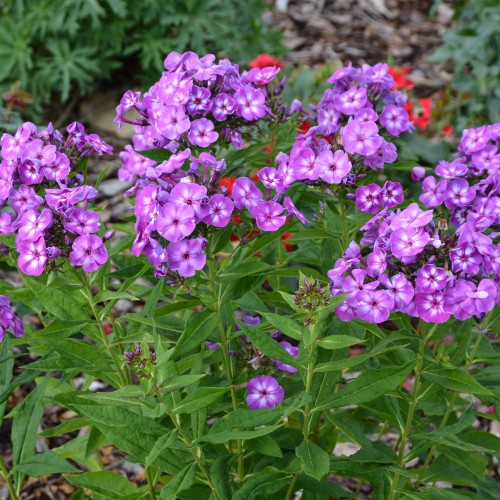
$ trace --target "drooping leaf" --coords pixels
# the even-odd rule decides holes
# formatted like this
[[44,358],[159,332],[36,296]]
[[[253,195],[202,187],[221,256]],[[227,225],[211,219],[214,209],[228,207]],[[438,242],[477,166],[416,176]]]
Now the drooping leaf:
[[307,441],[303,441],[296,449],[296,456],[300,459],[302,466],[302,470],[308,475],[313,477],[319,481],[321,478],[329,472],[330,464],[330,458],[327,452],[314,443]]

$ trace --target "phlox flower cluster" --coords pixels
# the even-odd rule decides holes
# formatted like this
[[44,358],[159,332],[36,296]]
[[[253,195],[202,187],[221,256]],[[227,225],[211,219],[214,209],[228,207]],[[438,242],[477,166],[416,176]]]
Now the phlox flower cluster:
[[99,194],[96,189],[84,183],[84,173],[79,167],[79,162],[93,154],[110,154],[113,149],[95,134],[87,134],[81,124],[75,122],[67,127],[66,138],[50,124],[46,130],[38,130],[34,124],[26,121],[13,136],[5,132],[1,138],[0,189],[0,234],[15,234],[19,268],[23,273],[34,276],[42,274],[48,262],[53,262],[60,256],[68,257],[73,266],[82,266],[86,272],[95,271],[107,261],[107,252],[102,238],[96,234],[100,228],[100,218],[98,213],[89,209],[88,204]]
[[271,168],[261,170],[258,175],[263,188],[259,189],[254,181],[247,177],[238,177],[229,189],[222,176],[226,166],[225,160],[215,156],[221,145],[228,146],[228,141],[237,147],[241,147],[241,127],[254,125],[258,120],[273,117],[271,100],[274,95],[268,85],[280,68],[255,68],[240,75],[238,67],[225,60],[215,63],[215,57],[211,55],[201,58],[190,52],[181,55],[175,52],[168,55],[165,61],[166,72],[142,99],[138,93],[127,92],[118,107],[117,123],[121,123],[125,112],[133,107],[142,117],[136,121],[135,149],[159,148],[171,153],[167,160],[160,163],[149,160],[130,148],[121,156],[123,163],[119,176],[121,180],[129,181],[139,177],[126,195],[135,195],[136,237],[132,250],[135,255],[145,254],[155,269],[155,275],[159,277],[191,277],[205,266],[206,258],[204,248],[207,243],[208,227],[223,228],[230,224],[233,214],[249,214],[258,228],[264,231],[276,231],[292,216],[303,217],[281,190]]
[[11,307],[10,303],[10,299],[6,296],[0,294],[0,342],[2,341],[8,329],[10,329],[14,335],[14,336],[19,337],[24,334],[24,325],[20,318],[16,316]]
[[284,190],[295,181],[317,184],[354,186],[357,180],[365,176],[368,169],[382,169],[385,164],[394,162],[397,158],[397,151],[395,145],[383,136],[397,136],[412,129],[408,114],[405,110],[406,99],[402,94],[391,90],[394,85],[394,79],[389,73],[389,67],[386,63],[372,66],[364,64],[361,69],[349,66],[336,70],[328,80],[334,86],[325,91],[322,98],[312,112],[305,110],[301,103],[295,100],[291,110],[300,112],[307,119],[308,129],[304,128],[304,133],[297,136],[295,143],[289,155],[280,153],[276,159]]
[[419,200],[432,210],[423,210],[414,202],[403,210],[392,211],[384,209],[360,229],[365,231],[360,243],[371,250],[363,254],[358,244],[353,241],[343,256],[328,273],[332,294],[347,294],[346,302],[337,307],[336,313],[344,322],[356,318],[378,324],[388,319],[391,311],[397,311],[421,318],[426,322],[443,323],[452,315],[460,321],[475,316],[480,318],[500,302],[499,287],[500,249],[495,240],[499,234],[496,229],[500,221],[499,174],[500,157],[497,153],[500,140],[500,124],[465,130],[458,148],[457,158],[452,162],[440,161],[435,170],[438,180],[433,176],[425,177],[425,170],[418,166],[413,172],[413,180],[422,180],[423,193]]

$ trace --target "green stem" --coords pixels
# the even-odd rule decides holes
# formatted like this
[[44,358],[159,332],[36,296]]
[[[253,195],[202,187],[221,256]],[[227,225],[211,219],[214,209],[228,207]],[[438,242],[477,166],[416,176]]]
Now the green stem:
[[[303,431],[304,441],[309,441],[310,429],[309,430],[310,425],[311,413],[311,406],[309,402],[305,405],[304,412],[304,420]],[[305,391],[308,395],[311,391],[313,379],[315,364],[311,361],[308,365],[307,370],[306,384]]]
[[[435,329],[435,325],[427,335],[421,335],[417,360],[417,364],[414,371],[415,375],[414,384],[412,393],[405,427],[399,441],[398,464],[401,469],[405,464],[405,448],[410,436],[415,411],[419,397],[418,397],[421,387],[421,375],[423,370],[423,366],[425,347]],[[396,498],[400,474],[399,472],[396,472],[392,480],[388,500],[393,500]]]
[[296,474],[293,475],[293,476],[288,489],[285,495],[284,500],[290,500],[291,495],[294,493],[294,489],[298,476],[297,472]]
[[156,492],[154,482],[152,477],[151,474],[150,468],[146,468],[146,475],[149,489],[151,498],[152,500],[156,500]]
[[11,480],[10,475],[7,469],[4,461],[2,457],[0,455],[0,474],[4,479],[6,483],[7,488],[12,498],[12,500],[18,500],[18,496],[15,489],[14,485]]

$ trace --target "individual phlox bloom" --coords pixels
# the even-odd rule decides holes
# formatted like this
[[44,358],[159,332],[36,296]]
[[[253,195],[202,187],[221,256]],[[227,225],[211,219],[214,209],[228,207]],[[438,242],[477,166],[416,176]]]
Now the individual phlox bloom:
[[193,85],[190,97],[186,106],[187,110],[190,115],[194,115],[198,113],[202,113],[210,111],[212,104],[210,99],[211,95],[210,90],[206,88]]
[[75,234],[84,235],[98,232],[100,227],[99,214],[93,211],[79,207],[73,209],[68,216],[68,220],[64,222],[65,229]]
[[409,116],[407,112],[402,108],[393,104],[390,104],[385,106],[380,116],[380,122],[382,126],[386,128],[389,133],[394,136],[399,136],[403,132],[407,131],[410,126]]
[[113,150],[112,146],[108,144],[104,141],[96,134],[85,134],[85,139],[92,148],[91,152],[95,152],[99,155],[106,154],[112,154]]
[[420,318],[426,322],[435,323],[445,323],[449,318],[451,314],[444,310],[444,295],[442,291],[436,291],[432,293],[416,293],[415,298],[416,309]]
[[20,176],[22,182],[27,185],[32,185],[39,184],[43,181],[44,175],[40,163],[30,160],[25,160],[19,165],[18,169]]
[[258,228],[264,231],[276,231],[285,223],[286,217],[280,215],[284,212],[284,207],[278,203],[273,201],[268,201],[266,202],[261,202],[251,210],[252,216],[255,218]]
[[48,209],[44,209],[39,213],[34,210],[28,210],[22,215],[18,232],[18,238],[22,240],[38,240],[39,237],[43,235],[44,230],[52,225],[53,219],[51,211]]
[[436,174],[445,179],[449,179],[450,180],[459,177],[464,176],[468,171],[467,165],[458,161],[461,159],[457,159],[452,162],[448,162],[443,160],[438,163],[435,170]]
[[304,148],[290,163],[292,168],[293,168],[295,180],[304,180],[302,179],[316,180],[319,176],[319,172],[315,171],[316,161],[316,156],[311,148]]
[[380,323],[386,321],[389,317],[391,312],[394,308],[395,303],[392,296],[384,290],[369,291],[365,290],[356,294],[355,300],[357,304],[356,308],[359,318],[369,323]]
[[382,190],[380,194],[380,198],[382,205],[386,208],[390,208],[401,204],[404,200],[403,188],[399,182],[387,181],[384,185]]
[[265,85],[271,82],[280,71],[279,67],[269,66],[271,67],[259,68],[253,68],[247,72],[242,73],[242,79],[255,84],[259,86]]
[[225,227],[229,224],[234,207],[234,203],[230,198],[220,194],[215,194],[210,199],[208,206],[208,214],[203,219],[204,223],[217,227]]
[[15,231],[14,227],[12,223],[12,217],[10,213],[4,212],[5,213],[0,213],[0,234],[11,234]]
[[22,160],[30,160],[38,166],[41,167],[51,164],[55,160],[56,156],[56,145],[47,145],[46,147],[41,139],[35,139],[26,144],[26,145],[22,152],[21,157]]
[[359,246],[356,241],[351,241],[347,248],[344,252],[342,256],[344,258],[350,259],[354,259],[358,258],[361,254],[361,250]]
[[357,189],[356,194],[355,203],[357,209],[363,212],[373,214],[378,212],[382,207],[380,196],[382,189],[381,187],[375,184],[369,184],[371,185],[362,186]]
[[200,118],[202,119],[195,120],[191,123],[191,127],[188,136],[188,138],[191,143],[203,148],[210,146],[212,144],[218,139],[219,135],[214,129],[214,124],[209,120],[205,118]]
[[208,200],[206,187],[198,184],[185,182],[181,182],[173,188],[170,194],[169,202],[180,205],[187,205],[193,209],[198,219],[202,219],[208,212]]
[[3,134],[0,140],[1,152],[1,156],[5,159],[15,159],[20,157],[23,150],[25,146],[28,142],[30,138],[30,133],[28,129],[21,127],[19,127],[14,136],[7,133]]
[[340,320],[344,322],[348,322],[358,318],[358,314],[357,312],[356,305],[349,300],[349,297],[347,300],[338,306],[335,310],[335,314]]
[[352,169],[352,165],[347,154],[343,150],[338,150],[333,153],[331,150],[325,150],[319,154],[316,160],[316,170],[319,176],[326,182],[330,184],[340,184],[344,178]]
[[[295,358],[299,355],[299,348],[294,346],[288,342],[284,341],[279,343],[289,354]],[[282,362],[276,359],[272,359],[276,364],[280,370],[293,373],[298,371],[298,369],[291,365]]]
[[387,289],[387,293],[393,297],[396,310],[401,310],[411,302],[414,296],[414,291],[413,287],[403,273],[399,273],[392,277],[385,274],[380,275],[379,278],[380,283]]
[[163,107],[160,114],[156,120],[156,127],[163,136],[170,140],[177,140],[181,135],[189,130],[191,126],[191,122],[184,112],[183,108],[179,106],[168,105]]
[[213,98],[211,111],[213,116],[217,121],[222,121],[226,120],[228,116],[233,114],[235,110],[235,101],[231,96],[226,93],[220,93]]
[[423,166],[417,166],[413,168],[411,173],[411,177],[414,182],[420,182],[425,178],[426,170]]
[[365,281],[368,276],[367,272],[361,269],[353,269],[350,275],[346,277],[342,280],[342,284],[343,292],[350,294],[352,298],[352,296],[362,291],[367,290],[375,290],[379,283],[378,281],[366,282]]
[[458,149],[460,151],[462,151],[467,154],[471,154],[480,150],[484,148],[487,144],[490,139],[490,132],[487,126],[483,126],[475,129],[464,129],[461,140]]
[[431,264],[426,264],[417,271],[417,276],[415,280],[415,287],[418,293],[432,293],[432,292],[444,289],[448,282],[448,274],[444,269]]
[[108,258],[108,254],[105,246],[101,238],[95,235],[85,235],[76,237],[72,246],[72,251],[69,255],[70,263],[74,266],[82,266],[83,270],[87,272],[93,272],[105,264]]
[[367,260],[367,266],[366,270],[369,275],[376,278],[386,270],[387,266],[387,255],[386,251],[382,249],[377,247],[373,252],[368,255]]
[[412,203],[389,222],[392,229],[397,229],[401,227],[410,227],[417,228],[422,227],[426,225],[432,221],[433,214],[432,210],[425,211],[421,210],[417,203]]
[[498,147],[491,145],[485,147],[479,151],[472,154],[472,160],[477,169],[483,170],[485,169],[493,174],[500,166],[500,154],[498,154]]
[[401,259],[415,256],[422,252],[430,239],[430,235],[421,229],[420,228],[406,227],[400,227],[390,234],[390,247],[393,255]]
[[170,268],[178,272],[178,274],[184,277],[193,277],[197,270],[201,270],[204,266],[206,262],[206,256],[203,250],[203,246],[199,239],[192,239],[190,240],[183,240],[172,243],[171,242],[167,248],[167,262]]
[[24,325],[21,319],[16,316],[11,307],[9,297],[0,294],[0,342],[2,342],[7,329],[11,329],[14,336],[19,337],[24,334]]
[[493,309],[497,300],[498,289],[494,281],[489,279],[483,279],[477,286],[473,283],[466,280],[460,279],[456,281],[454,288],[447,289],[444,302],[444,310],[452,314],[459,320],[464,320],[470,317],[488,312]]
[[457,273],[462,272],[470,274],[474,274],[478,273],[482,259],[481,255],[474,246],[468,243],[464,243],[449,252],[449,256],[451,263],[452,271]]
[[247,177],[240,177],[235,182],[233,186],[232,196],[234,201],[235,207],[239,209],[246,208],[250,211],[262,201],[263,197],[262,193],[255,185],[252,180]]
[[303,224],[305,224],[310,221],[308,221],[308,220],[303,213],[299,211],[295,205],[290,197],[285,197],[283,204],[289,214],[293,215],[299,219]]
[[137,193],[136,204],[134,209],[136,217],[147,222],[149,222],[155,219],[159,212],[158,197],[158,185],[151,183]]
[[56,210],[62,207],[73,206],[82,201],[89,201],[94,200],[98,193],[97,189],[87,185],[83,185],[73,188],[51,189],[45,189],[46,196],[45,197],[48,205]]
[[375,153],[381,145],[383,140],[378,134],[378,126],[373,122],[364,122],[357,120],[353,120],[345,126],[342,133],[342,142],[346,151],[351,154],[356,154],[356,153],[367,156]]
[[476,195],[476,191],[473,187],[469,187],[468,183],[465,179],[457,178],[448,183],[444,196],[445,207],[451,210],[457,206],[466,206],[473,200]]
[[248,394],[246,398],[246,402],[251,409],[273,408],[284,400],[284,391],[275,378],[267,375],[263,375],[252,378],[248,381],[246,386]]
[[365,107],[359,110],[358,110],[354,116],[354,119],[363,122],[376,122],[379,118],[378,114],[371,108],[369,107]]
[[145,245],[144,244],[143,252],[146,256],[151,264],[156,267],[161,266],[167,259],[166,248],[157,240],[153,238],[149,238]]
[[277,169],[270,167],[265,167],[260,169],[257,175],[264,186],[268,189],[276,189],[282,184],[282,180]]
[[419,197],[420,202],[424,205],[428,207],[436,207],[442,204],[444,200],[445,192],[447,188],[447,180],[440,180],[438,183],[433,176],[427,176],[422,183],[422,188],[424,192]]
[[340,113],[335,106],[334,102],[328,101],[327,102],[318,107],[318,131],[323,134],[330,135],[335,133],[340,127]]
[[265,102],[266,97],[264,92],[249,85],[245,85],[234,94],[236,111],[239,116],[241,116],[248,121],[253,121],[261,118],[265,116],[267,109]]
[[345,92],[336,95],[334,99],[334,103],[337,109],[341,111],[344,115],[353,115],[359,110],[364,107],[367,101],[367,97],[366,88],[362,87],[361,88],[353,87]]
[[56,152],[56,157],[54,161],[50,164],[43,166],[41,170],[45,177],[50,180],[56,181],[60,181],[66,179],[69,174],[71,169],[70,164],[69,158],[64,154],[60,152]]
[[9,197],[13,208],[18,214],[21,214],[27,210],[31,209],[36,210],[41,204],[43,200],[40,196],[36,195],[35,191],[31,188],[25,185],[21,185],[17,190],[12,190]]
[[192,207],[185,205],[179,205],[172,203],[166,203],[162,208],[160,214],[154,221],[154,226],[158,233],[168,241],[175,242],[191,234],[194,230],[196,225],[194,219],[195,213]]
[[148,168],[156,165],[156,162],[141,155],[133,149],[131,145],[126,145],[124,150],[119,155],[122,165],[118,172],[118,177],[121,182],[129,182],[133,181],[135,176],[139,177],[145,174]]
[[37,240],[32,241],[26,240],[21,240],[18,242],[17,249],[19,253],[18,260],[18,265],[22,272],[28,275],[34,276],[38,276],[43,273],[47,259],[45,240],[41,235]]

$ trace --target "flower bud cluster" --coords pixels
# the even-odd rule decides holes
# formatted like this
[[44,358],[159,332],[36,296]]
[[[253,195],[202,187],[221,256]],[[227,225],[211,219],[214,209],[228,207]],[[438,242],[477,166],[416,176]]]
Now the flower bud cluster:
[[95,134],[86,134],[83,126],[76,121],[67,127],[66,138],[50,124],[46,130],[38,130],[34,124],[26,121],[13,136],[6,133],[1,137],[0,190],[0,234],[15,234],[19,268],[26,274],[36,276],[42,274],[48,262],[53,262],[60,256],[68,257],[73,266],[82,266],[85,271],[90,272],[100,268],[107,260],[107,252],[102,238],[96,234],[100,228],[100,218],[98,213],[88,208],[88,204],[96,197],[98,190],[84,183],[84,172],[79,165],[91,154],[111,154],[113,149]]
[[10,299],[6,296],[0,294],[0,342],[2,341],[8,329],[10,329],[14,336],[19,337],[24,334],[24,325],[20,318],[16,316],[10,305]]

